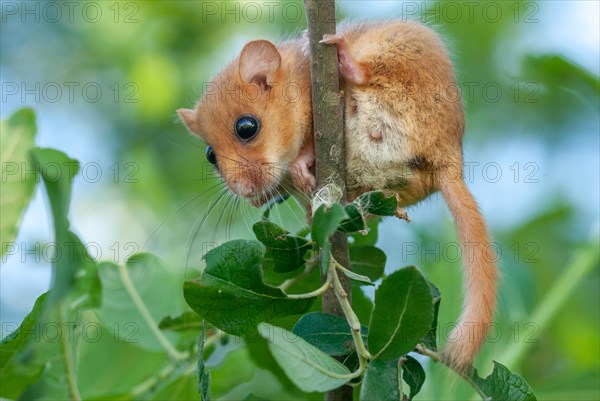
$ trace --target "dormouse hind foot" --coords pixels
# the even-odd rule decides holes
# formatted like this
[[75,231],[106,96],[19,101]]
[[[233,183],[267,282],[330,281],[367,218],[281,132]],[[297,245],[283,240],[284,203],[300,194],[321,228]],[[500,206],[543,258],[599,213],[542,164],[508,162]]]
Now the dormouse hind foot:
[[408,222],[412,221],[411,220],[408,215],[407,211],[402,207],[400,206],[401,202],[400,196],[396,194],[396,197],[398,205],[396,210],[395,215],[397,218],[402,219]]
[[339,66],[339,70],[342,77],[345,80],[356,85],[364,85],[368,83],[369,77],[367,72],[353,57],[348,47],[346,39],[341,35],[334,35],[326,34],[320,42],[326,44],[335,44],[337,47]]

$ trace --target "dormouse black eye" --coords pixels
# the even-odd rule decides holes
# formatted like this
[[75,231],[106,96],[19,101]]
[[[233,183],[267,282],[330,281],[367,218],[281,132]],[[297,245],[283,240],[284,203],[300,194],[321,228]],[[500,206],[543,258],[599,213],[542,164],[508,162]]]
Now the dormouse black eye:
[[212,147],[211,146],[207,146],[206,151],[206,157],[209,162],[214,165],[216,165],[217,159]]
[[245,142],[250,140],[254,138],[257,134],[260,128],[259,121],[255,116],[251,115],[243,115],[238,118],[235,123],[234,128],[236,134],[241,140]]

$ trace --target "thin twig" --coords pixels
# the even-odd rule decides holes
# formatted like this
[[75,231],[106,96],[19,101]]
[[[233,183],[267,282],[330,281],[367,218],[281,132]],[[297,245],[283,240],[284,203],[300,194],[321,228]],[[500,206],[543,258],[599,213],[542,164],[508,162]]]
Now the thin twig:
[[366,368],[369,359],[373,359],[365,346],[362,338],[360,321],[353,310],[351,305],[347,298],[347,295],[339,279],[337,272],[337,262],[335,262],[334,267],[330,267],[330,274],[333,278],[334,292],[341,306],[348,323],[350,327],[359,360],[359,368],[357,372],[360,377]]
[[418,344],[414,350],[418,353],[427,356],[437,362],[439,362],[451,370],[458,375],[469,384],[470,384],[480,397],[485,401],[489,400],[489,398],[475,383],[470,376],[461,371],[454,369],[450,363],[446,359],[442,358],[440,354],[434,351],[429,349],[422,344]]

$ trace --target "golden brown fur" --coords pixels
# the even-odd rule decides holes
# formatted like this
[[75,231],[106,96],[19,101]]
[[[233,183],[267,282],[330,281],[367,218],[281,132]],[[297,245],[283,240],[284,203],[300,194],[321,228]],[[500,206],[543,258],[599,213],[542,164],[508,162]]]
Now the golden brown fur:
[[[489,241],[484,221],[471,194],[463,181],[462,150],[464,119],[462,104],[449,58],[441,41],[431,29],[414,22],[379,21],[340,26],[339,34],[326,39],[326,43],[337,44],[346,108],[346,172],[349,197],[353,198],[366,191],[381,190],[397,195],[401,206],[413,204],[440,190],[454,217],[464,256],[466,292],[463,313],[444,355],[459,369],[465,369],[472,361],[484,340],[487,327],[491,324],[495,304],[496,272],[492,257],[484,254]],[[305,38],[274,45],[266,41],[249,42],[239,57],[213,79],[214,86],[207,91],[194,110],[179,110],[179,114],[190,130],[204,139],[215,151],[219,172],[232,190],[259,205],[289,176],[297,189],[308,194],[314,189],[312,127],[309,63]],[[234,122],[241,114],[251,114],[260,118],[261,128],[256,138],[244,144],[233,133]],[[297,88],[297,96],[290,96],[291,88]]]
[[[302,57],[301,40],[292,40],[277,46],[281,56],[281,66],[273,78],[273,87],[266,90],[257,84],[245,82],[240,75],[240,59],[233,61],[207,85],[207,91],[199,102],[194,110],[179,110],[180,115],[190,130],[204,139],[214,150],[217,157],[218,169],[229,186],[236,192],[236,183],[244,185],[258,184],[256,197],[270,194],[284,177],[286,171],[297,156],[303,146],[312,146],[312,136],[307,135],[312,131],[312,112],[310,108],[310,86],[305,83],[310,81],[309,62]],[[243,114],[252,114],[260,117],[261,127],[260,134],[251,143],[241,144],[233,133],[233,126],[238,116]],[[255,60],[248,60],[248,64],[254,64]]]

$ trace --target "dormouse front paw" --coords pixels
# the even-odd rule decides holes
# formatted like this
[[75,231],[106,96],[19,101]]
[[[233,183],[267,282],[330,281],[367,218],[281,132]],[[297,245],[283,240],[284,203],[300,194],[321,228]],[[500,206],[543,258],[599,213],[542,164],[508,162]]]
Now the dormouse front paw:
[[311,194],[315,190],[316,186],[316,180],[315,176],[311,173],[308,167],[304,164],[294,163],[290,169],[290,173],[293,185],[302,192],[306,194]]
[[290,166],[289,170],[293,185],[302,192],[306,194],[310,194],[316,189],[316,178],[309,169],[314,165],[314,154],[310,151],[302,151],[295,161]]

